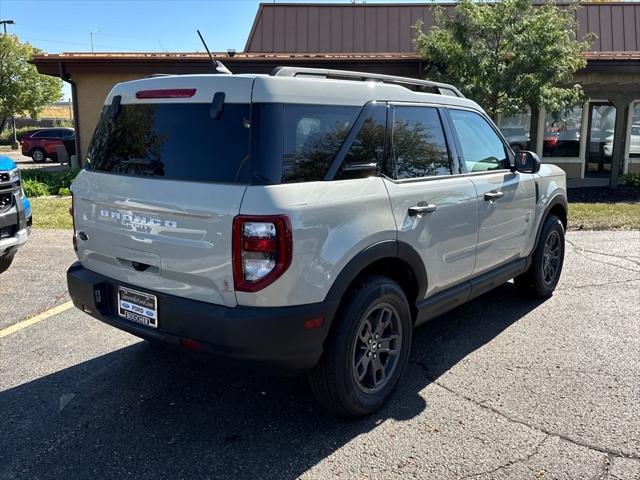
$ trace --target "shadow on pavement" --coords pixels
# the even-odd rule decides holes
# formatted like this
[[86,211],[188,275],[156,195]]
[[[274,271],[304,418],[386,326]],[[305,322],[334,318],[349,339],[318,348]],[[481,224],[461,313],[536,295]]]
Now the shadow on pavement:
[[[268,377],[255,372],[229,370],[194,359],[179,352],[167,352],[141,342],[0,393],[0,413],[2,420],[0,435],[0,478],[175,478],[259,478],[292,479],[300,475],[360,434],[372,431],[385,419],[407,420],[421,414],[429,415],[429,406],[419,392],[430,383],[422,371],[411,367],[407,373],[420,376],[402,384],[388,406],[375,416],[359,421],[338,420],[317,406],[303,380]],[[486,344],[519,319],[538,306],[539,302],[516,295],[511,284],[506,285],[433,321],[415,332],[412,358],[421,360],[432,378],[437,378],[472,352]]]

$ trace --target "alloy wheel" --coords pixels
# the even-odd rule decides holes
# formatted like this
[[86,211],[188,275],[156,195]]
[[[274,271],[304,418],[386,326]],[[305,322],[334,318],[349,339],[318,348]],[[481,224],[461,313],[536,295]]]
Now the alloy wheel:
[[560,237],[557,231],[552,231],[547,238],[544,245],[542,264],[542,273],[544,282],[548,285],[554,282],[556,278],[559,269],[561,245]]
[[358,327],[353,349],[352,370],[354,378],[359,389],[366,393],[373,393],[382,389],[392,376],[399,362],[400,351],[402,344],[402,330],[398,312],[393,306],[387,303],[381,303],[373,306],[362,318]]

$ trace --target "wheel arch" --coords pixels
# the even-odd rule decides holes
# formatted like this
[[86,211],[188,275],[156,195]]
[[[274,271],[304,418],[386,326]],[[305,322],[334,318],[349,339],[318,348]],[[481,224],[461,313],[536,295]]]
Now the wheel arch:
[[324,301],[337,301],[340,306],[344,295],[362,277],[369,274],[379,274],[390,278],[400,285],[408,299],[414,320],[416,316],[416,302],[424,297],[427,289],[428,281],[427,273],[422,259],[415,249],[406,243],[395,240],[388,240],[371,245],[354,256],[342,270],[332,285]]
[[534,251],[538,244],[543,227],[549,215],[556,215],[560,220],[566,232],[568,221],[568,203],[566,198],[563,194],[558,194],[550,201],[541,217],[541,220],[537,228],[536,236],[534,244]]

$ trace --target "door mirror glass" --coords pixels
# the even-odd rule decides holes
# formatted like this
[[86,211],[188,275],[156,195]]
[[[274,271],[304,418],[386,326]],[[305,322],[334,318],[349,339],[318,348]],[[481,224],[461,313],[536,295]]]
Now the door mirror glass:
[[523,173],[537,173],[540,169],[540,160],[536,153],[529,151],[522,150],[515,153],[514,170]]

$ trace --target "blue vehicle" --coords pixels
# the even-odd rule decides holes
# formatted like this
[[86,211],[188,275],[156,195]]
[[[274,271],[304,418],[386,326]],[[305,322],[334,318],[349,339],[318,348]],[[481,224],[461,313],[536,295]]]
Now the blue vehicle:
[[32,219],[30,203],[21,184],[21,175],[15,163],[7,157],[0,156],[0,273],[7,270],[11,264],[18,249],[26,243],[31,232]]

